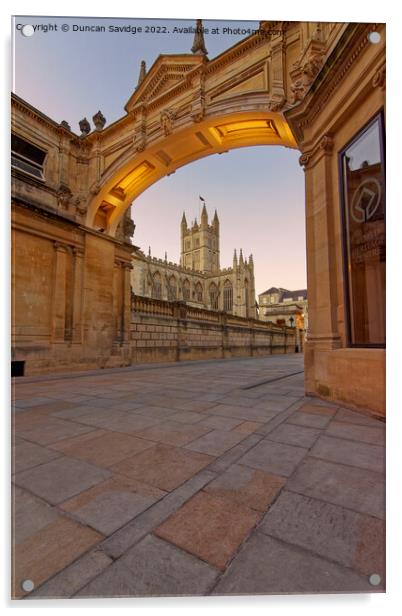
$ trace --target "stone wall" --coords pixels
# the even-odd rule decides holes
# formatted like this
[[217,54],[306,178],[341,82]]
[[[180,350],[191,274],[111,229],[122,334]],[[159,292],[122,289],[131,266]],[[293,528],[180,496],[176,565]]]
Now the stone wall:
[[296,343],[295,329],[278,326],[253,319],[247,319],[219,312],[194,308],[180,302],[172,303],[140,297],[133,297],[130,336],[130,350],[131,362],[154,362],[228,358],[233,357],[264,356],[276,353],[295,353]]

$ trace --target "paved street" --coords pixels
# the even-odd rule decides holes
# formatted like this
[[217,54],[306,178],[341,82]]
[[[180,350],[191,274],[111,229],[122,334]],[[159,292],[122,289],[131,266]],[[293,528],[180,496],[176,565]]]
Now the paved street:
[[[15,379],[13,468],[15,543],[14,596],[35,599],[57,597],[95,597],[326,592],[370,592],[384,589],[384,423],[330,403],[303,396],[303,357],[297,354],[243,359],[142,366],[69,375]],[[23,580],[32,580],[35,588],[30,594],[22,590]],[[368,583],[371,574],[380,574],[382,581],[378,587]]]

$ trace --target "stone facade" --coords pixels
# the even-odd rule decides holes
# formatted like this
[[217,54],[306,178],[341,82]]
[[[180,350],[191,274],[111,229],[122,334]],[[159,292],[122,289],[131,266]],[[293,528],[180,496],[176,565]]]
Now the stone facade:
[[211,311],[177,302],[170,302],[142,297],[135,297],[133,301],[133,310],[130,331],[130,354],[132,362],[148,362],[177,361],[255,356],[265,356],[273,354],[294,353],[298,344],[296,329],[261,322],[257,319],[237,317],[223,312]]
[[181,301],[195,307],[221,311],[248,318],[256,318],[254,267],[252,254],[248,260],[243,258],[242,249],[238,260],[235,249],[232,268],[220,269],[219,248],[220,238],[219,219],[216,211],[211,225],[208,224],[208,214],[204,204],[200,224],[195,220],[192,226],[188,228],[186,218],[184,213],[181,224],[181,250],[180,265],[153,257],[149,253],[146,257],[143,252],[137,249],[133,256],[133,268],[131,274],[132,291],[136,295],[170,301]]
[[308,312],[307,289],[303,289],[292,291],[282,288],[272,287],[258,296],[259,310],[259,317],[261,320],[268,321],[281,325],[295,326],[300,330],[308,331]]

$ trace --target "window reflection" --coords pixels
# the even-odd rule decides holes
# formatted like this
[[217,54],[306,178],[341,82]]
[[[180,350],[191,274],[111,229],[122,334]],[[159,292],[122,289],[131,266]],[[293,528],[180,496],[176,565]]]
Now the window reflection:
[[386,259],[385,242],[385,187],[381,137],[383,133],[379,116],[375,121],[358,136],[341,154],[343,174],[345,241],[347,268],[347,294],[349,306],[349,320],[350,344],[359,346],[385,345],[385,263]]

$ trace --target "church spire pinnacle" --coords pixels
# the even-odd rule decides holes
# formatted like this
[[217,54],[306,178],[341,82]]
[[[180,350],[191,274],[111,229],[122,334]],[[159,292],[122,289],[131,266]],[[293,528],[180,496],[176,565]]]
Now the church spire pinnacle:
[[204,32],[201,19],[196,20],[196,25],[193,43],[191,50],[193,54],[207,56],[208,52],[205,46],[204,36]]
[[140,71],[138,79],[137,88],[141,85],[142,81],[145,79],[146,73],[146,64],[144,60],[142,60],[141,63],[140,67]]
[[240,249],[239,260],[239,264],[240,266],[244,265],[243,253],[241,247]]
[[237,263],[238,265],[237,258],[237,251],[235,247],[234,251],[233,260],[233,269],[237,268]]

